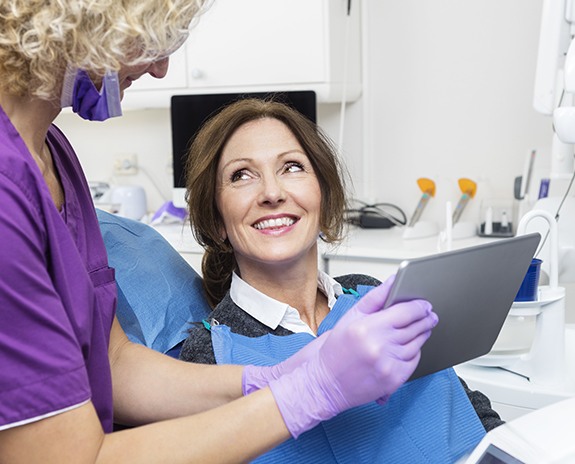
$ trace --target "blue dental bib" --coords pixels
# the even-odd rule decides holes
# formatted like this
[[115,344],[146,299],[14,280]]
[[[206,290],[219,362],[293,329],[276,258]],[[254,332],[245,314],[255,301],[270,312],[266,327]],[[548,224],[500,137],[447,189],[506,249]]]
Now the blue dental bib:
[[[374,402],[346,411],[303,434],[297,440],[290,439],[254,461],[258,463],[364,463],[368,464],[377,463],[453,463],[471,451],[485,435],[485,431],[453,369],[442,371],[407,383],[391,396],[383,407]],[[253,338],[235,334],[225,325],[211,326],[211,336],[217,364],[236,364],[273,365],[289,357],[315,338],[305,333],[282,336],[269,335]],[[373,287],[358,286],[358,296],[341,295],[318,329],[318,335],[332,328],[346,311]]]

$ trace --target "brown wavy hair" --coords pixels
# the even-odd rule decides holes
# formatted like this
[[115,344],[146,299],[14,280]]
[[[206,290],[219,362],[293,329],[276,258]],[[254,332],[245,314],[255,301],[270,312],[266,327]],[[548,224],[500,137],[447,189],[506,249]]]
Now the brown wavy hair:
[[344,170],[332,141],[319,127],[297,111],[289,106],[271,97],[267,99],[246,98],[233,102],[207,121],[197,134],[188,152],[186,171],[186,197],[193,235],[205,251],[202,262],[203,284],[210,304],[213,308],[219,303],[229,289],[233,272],[237,267],[232,247],[227,239],[222,242],[221,235],[223,222],[216,204],[217,170],[220,157],[227,142],[239,127],[251,121],[266,118],[276,119],[284,123],[294,135],[310,160],[318,180],[321,192],[320,227],[322,240],[331,243],[341,240],[344,226],[344,214],[346,203]]

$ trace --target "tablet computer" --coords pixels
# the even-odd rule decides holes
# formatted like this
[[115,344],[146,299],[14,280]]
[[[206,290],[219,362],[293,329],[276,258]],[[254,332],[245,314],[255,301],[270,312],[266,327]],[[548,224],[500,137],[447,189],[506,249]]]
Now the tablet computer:
[[424,257],[403,261],[400,265],[385,306],[414,299],[427,299],[439,317],[439,322],[422,348],[420,361],[410,380],[418,378],[481,356],[489,352],[496,340],[531,262],[541,237],[538,232]]

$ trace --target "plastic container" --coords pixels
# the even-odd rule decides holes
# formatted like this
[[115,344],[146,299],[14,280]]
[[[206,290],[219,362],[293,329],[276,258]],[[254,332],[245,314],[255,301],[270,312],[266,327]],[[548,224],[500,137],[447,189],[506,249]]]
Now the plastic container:
[[135,220],[141,220],[147,212],[147,200],[145,190],[139,186],[117,186],[112,189],[111,196],[112,202],[120,205],[120,208],[117,214],[120,216]]
[[498,337],[491,350],[490,355],[518,355],[528,353],[531,348],[536,328],[536,316],[514,315],[512,309],[507,317]]
[[515,298],[515,301],[536,301],[538,298],[538,288],[541,264],[542,260],[534,258],[531,263]]

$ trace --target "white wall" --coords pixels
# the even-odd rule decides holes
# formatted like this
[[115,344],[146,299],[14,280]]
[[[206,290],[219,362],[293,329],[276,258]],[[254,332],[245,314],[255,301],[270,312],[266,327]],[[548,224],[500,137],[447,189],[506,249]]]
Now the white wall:
[[547,165],[551,134],[551,119],[537,114],[531,107],[542,1],[506,0],[367,0],[366,5],[368,36],[368,93],[366,125],[370,135],[367,154],[371,176],[364,185],[363,195],[399,204],[411,213],[421,195],[415,181],[419,177],[429,177],[437,183],[437,197],[429,206],[428,216],[442,217],[446,199],[456,202],[460,194],[456,179],[466,176],[478,183],[477,196],[465,213],[468,219],[476,219],[480,198],[499,197],[512,198],[513,177],[522,173],[525,157],[533,147],[539,152],[538,165]]
[[[382,201],[396,203],[410,216],[421,194],[416,183],[417,177],[429,177],[437,183],[437,194],[424,213],[425,218],[443,221],[444,201],[456,203],[459,197],[457,178],[468,177],[478,182],[478,193],[464,214],[464,219],[477,220],[480,199],[495,197],[512,198],[513,178],[522,173],[525,158],[532,147],[538,150],[536,167],[539,173],[547,174],[551,129],[550,119],[535,112],[531,106],[542,0],[364,0],[364,87],[362,99],[348,105],[343,149],[348,167],[353,177],[357,197],[367,201]],[[70,113],[61,115],[57,122],[66,132],[76,147],[90,180],[104,180],[145,185],[148,192],[150,209],[155,209],[170,195],[171,173],[169,169],[171,146],[168,110],[129,111],[121,118],[101,123],[86,123]],[[112,164],[115,157],[126,152],[136,152],[145,171],[136,176],[112,179]],[[319,107],[319,122],[335,140],[339,139],[339,104],[326,104]],[[159,188],[151,184],[150,175]]]
[[[171,199],[172,173],[170,118],[168,109],[155,109],[157,110],[126,111],[122,117],[110,119],[104,122],[93,122],[85,121],[69,111],[62,113],[55,122],[66,134],[75,148],[89,181],[103,181],[118,185],[142,185],[146,190],[150,212],[156,210],[164,201]],[[113,176],[113,165],[116,158],[128,153],[136,153],[140,169],[136,176]]]

